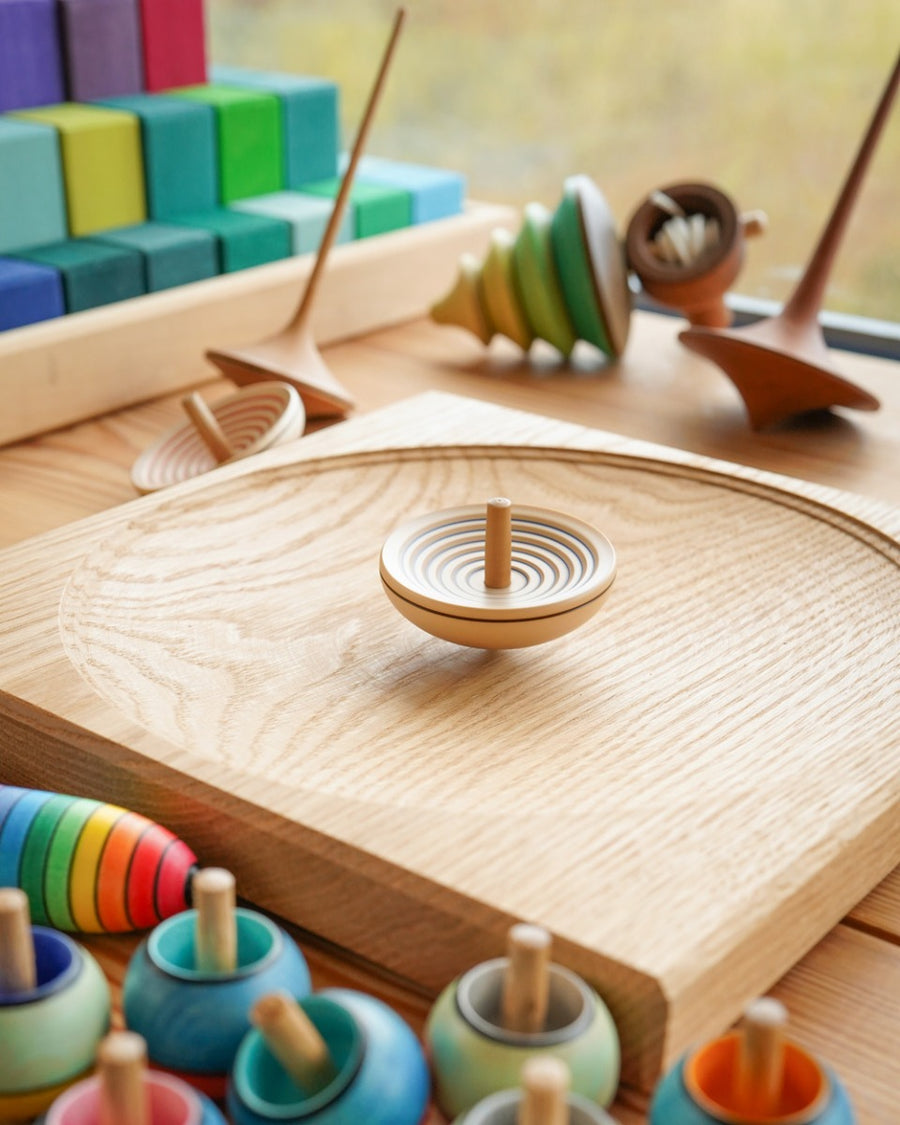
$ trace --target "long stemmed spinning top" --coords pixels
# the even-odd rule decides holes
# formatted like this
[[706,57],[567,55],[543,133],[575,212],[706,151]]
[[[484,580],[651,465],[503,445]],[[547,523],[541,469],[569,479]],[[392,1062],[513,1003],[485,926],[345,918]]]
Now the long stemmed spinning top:
[[685,346],[718,364],[734,382],[745,403],[752,427],[759,429],[803,412],[839,405],[875,411],[880,403],[872,395],[844,379],[833,369],[818,319],[830,271],[869,163],[886,120],[900,80],[900,56],[898,58],[860,148],[818,244],[795,291],[777,316],[739,329],[691,327],[678,336]]
[[328,255],[337,233],[356,171],[385,81],[405,16],[405,9],[399,8],[348,164],[304,293],[293,319],[281,332],[251,347],[233,351],[211,350],[206,353],[209,360],[237,385],[275,378],[281,379],[293,385],[301,394],[308,418],[344,415],[354,404],[353,400],[328,369],[315,343],[310,320],[313,303]]

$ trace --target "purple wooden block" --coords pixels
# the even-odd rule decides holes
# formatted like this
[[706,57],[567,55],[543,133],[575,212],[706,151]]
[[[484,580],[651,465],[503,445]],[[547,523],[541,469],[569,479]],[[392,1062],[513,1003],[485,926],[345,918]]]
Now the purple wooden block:
[[143,87],[142,57],[137,0],[60,0],[63,44],[69,100],[82,101],[141,92]]
[[0,112],[61,102],[65,95],[57,13],[55,0],[0,0]]

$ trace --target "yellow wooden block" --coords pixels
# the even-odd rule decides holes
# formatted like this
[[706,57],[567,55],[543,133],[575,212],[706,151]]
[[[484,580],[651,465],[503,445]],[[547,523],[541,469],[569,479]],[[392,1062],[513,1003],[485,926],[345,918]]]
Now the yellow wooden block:
[[145,191],[140,126],[138,118],[127,112],[99,106],[64,103],[15,112],[16,116],[50,125],[57,129],[60,141],[70,234],[75,237],[113,228],[141,223],[146,219]]

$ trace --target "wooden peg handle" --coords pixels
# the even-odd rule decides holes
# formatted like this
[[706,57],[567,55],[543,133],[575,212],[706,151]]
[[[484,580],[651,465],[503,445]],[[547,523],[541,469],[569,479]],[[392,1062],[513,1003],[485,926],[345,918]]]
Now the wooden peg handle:
[[251,1021],[259,1030],[271,1051],[297,1085],[309,1096],[323,1089],[335,1079],[337,1072],[327,1045],[314,1025],[295,999],[282,991],[261,996],[251,1011]]
[[734,1082],[734,1099],[736,1107],[749,1117],[766,1117],[777,1114],[781,1097],[784,1071],[784,1032],[787,1022],[787,1012],[783,1005],[773,998],[764,997],[755,1001],[745,1010]]
[[237,965],[237,927],[235,913],[236,895],[234,875],[223,868],[205,868],[196,873],[192,886],[193,899],[197,914],[195,941],[195,967],[201,971],[223,973],[233,972]]
[[567,1102],[567,1094],[570,1083],[570,1074],[568,1066],[558,1058],[536,1056],[526,1061],[522,1071],[523,1092],[517,1116],[517,1125],[567,1125],[569,1118]]
[[1,888],[0,893],[0,991],[12,993],[31,991],[38,985],[33,940],[31,930],[28,898],[24,891],[17,888]]
[[127,1031],[117,1031],[107,1036],[100,1044],[97,1054],[99,1081],[98,1125],[151,1125],[151,1116],[149,1094],[145,1081],[147,1062],[146,1043],[140,1035]]
[[497,497],[488,501],[486,507],[484,584],[489,589],[507,589],[511,582],[511,555],[512,549],[511,526],[511,503],[507,498]]
[[530,1033],[539,1032],[545,1028],[549,999],[549,964],[552,938],[547,931],[535,925],[520,923],[510,928],[507,951],[509,960],[503,983],[501,1011],[501,1022],[508,1031]]
[[234,456],[234,450],[211,409],[199,393],[194,392],[182,399],[182,405],[196,429],[199,435],[219,464]]

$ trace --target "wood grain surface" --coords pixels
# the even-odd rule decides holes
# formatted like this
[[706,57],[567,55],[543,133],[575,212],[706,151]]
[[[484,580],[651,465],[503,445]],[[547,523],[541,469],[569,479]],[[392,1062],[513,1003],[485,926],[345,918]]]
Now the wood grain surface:
[[[511,917],[540,921],[556,932],[559,958],[602,985],[624,1034],[627,1081],[644,1091],[679,1049],[729,1023],[746,1000],[781,975],[897,862],[899,772],[895,662],[899,514],[876,502],[463,400],[430,396],[351,424],[4,552],[0,610],[5,759],[15,781],[36,784],[36,774],[150,812],[179,830],[201,853],[236,870],[245,895],[433,990],[498,946]],[[529,500],[597,522],[620,549],[620,576],[596,624],[543,649],[489,657],[427,638],[395,615],[377,588],[377,550],[398,514],[527,491]]]

